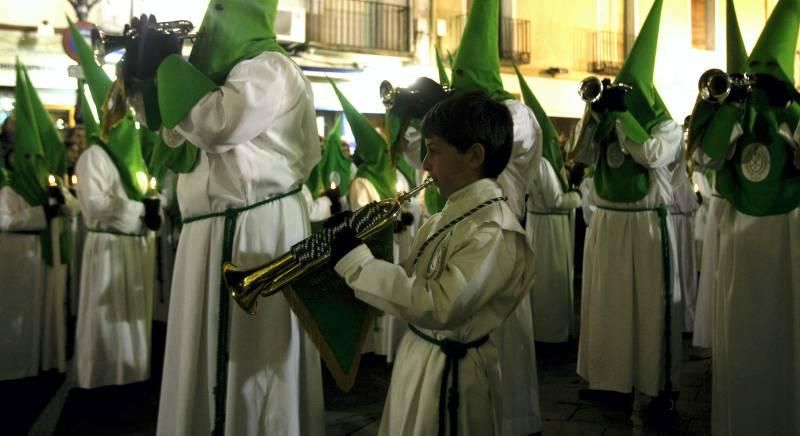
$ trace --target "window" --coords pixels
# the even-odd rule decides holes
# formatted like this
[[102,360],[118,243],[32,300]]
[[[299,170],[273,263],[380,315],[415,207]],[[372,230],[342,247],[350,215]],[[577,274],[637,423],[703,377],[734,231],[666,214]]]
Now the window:
[[715,50],[715,44],[714,36],[715,32],[715,0],[691,0],[691,20],[692,42],[692,47],[697,49],[706,50]]

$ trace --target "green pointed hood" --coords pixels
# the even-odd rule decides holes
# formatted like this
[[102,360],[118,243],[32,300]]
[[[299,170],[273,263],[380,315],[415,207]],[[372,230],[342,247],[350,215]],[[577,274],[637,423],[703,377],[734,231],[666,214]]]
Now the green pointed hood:
[[278,0],[211,0],[208,6],[188,61],[219,86],[224,83],[231,69],[241,61],[252,58],[265,51],[283,51],[277,42],[274,26]]
[[46,190],[48,175],[50,174],[38,125],[40,121],[33,108],[34,104],[32,94],[34,90],[28,81],[22,65],[17,61],[16,69],[15,105],[16,133],[13,161],[13,171],[9,185],[32,206],[44,205],[48,199]]
[[551,164],[561,183],[562,189],[567,190],[567,183],[562,171],[564,167],[564,163],[558,142],[558,134],[555,127],[534,95],[523,76],[516,65],[514,67],[517,75],[524,103],[532,110],[541,128],[543,138],[542,147],[542,153],[544,158]]
[[333,173],[338,174],[338,187],[341,193],[348,193],[350,184],[350,170],[351,160],[342,152],[342,120],[340,116],[326,138],[321,160],[312,172],[306,184],[314,197],[320,196],[323,192],[329,188],[333,178]]
[[800,21],[800,0],[780,0],[771,14],[760,36],[747,61],[747,73],[763,73],[770,74],[779,79],[794,84],[794,58],[798,35],[798,25]]
[[727,0],[726,23],[727,31],[726,54],[727,64],[726,68],[728,73],[740,73],[744,72],[747,61],[747,53],[740,30],[733,0]]
[[485,91],[498,101],[514,98],[504,91],[500,75],[499,36],[500,5],[498,0],[474,0],[461,39],[452,70],[452,88],[457,92],[466,92],[480,89]]
[[[139,200],[143,199],[148,186],[148,172],[142,155],[139,133],[136,127],[132,113],[129,109],[124,117],[111,128],[107,139],[97,143],[106,151],[118,170],[127,195],[130,199]],[[102,125],[105,114],[104,102],[111,88],[112,82],[105,72],[96,61],[92,50],[80,34],[70,19],[69,23],[79,55],[79,61],[93,100],[98,111],[99,121]]]
[[629,113],[622,113],[616,117],[621,121],[624,132],[639,143],[643,133],[648,134],[653,127],[663,121],[671,118],[666,106],[658,94],[653,82],[653,77],[658,39],[660,18],[663,4],[663,0],[655,0],[627,58],[615,79],[615,83],[623,83],[634,87],[626,96],[626,103]]
[[444,64],[441,57],[438,45],[435,48],[435,59],[437,67],[440,85],[445,86],[450,86],[450,81]]
[[89,98],[86,94],[88,92],[84,82],[80,80],[78,95],[84,129],[85,129],[86,137],[87,141],[92,142],[100,142],[100,128],[99,121],[96,117],[90,105]]
[[60,177],[66,174],[66,148],[48,112],[41,101],[36,91],[25,67],[18,61],[17,63],[25,77],[26,83],[30,90],[29,94],[31,98],[32,110],[37,120],[37,126],[39,135],[41,139],[47,166],[49,173]]
[[384,138],[377,132],[364,115],[357,111],[340,91],[333,81],[329,80],[342,106],[345,115],[355,137],[356,145],[354,159],[360,162],[357,172],[357,177],[362,177],[371,181],[382,199],[393,198],[395,194],[396,173],[389,154],[389,147]]

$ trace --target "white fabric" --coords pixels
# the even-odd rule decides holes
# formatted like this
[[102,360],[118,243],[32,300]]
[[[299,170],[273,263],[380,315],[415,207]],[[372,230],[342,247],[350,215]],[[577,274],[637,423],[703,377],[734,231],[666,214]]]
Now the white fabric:
[[[598,207],[591,220],[585,243],[578,373],[589,382],[590,388],[623,392],[635,390],[651,396],[656,395],[665,380],[663,360],[665,307],[660,220],[656,211],[617,211],[604,208],[635,210],[668,205],[671,199],[671,172],[667,166],[673,161],[681,143],[682,129],[672,119],[656,125],[652,130],[650,138],[642,145],[632,143],[617,128],[617,139],[636,162],[649,169],[650,181],[649,191],[643,199],[633,203],[614,203],[600,197],[592,183],[589,201]],[[681,349],[682,313],[676,258],[672,255],[671,351],[673,378],[677,373]],[[584,144],[580,158],[587,164],[595,164],[598,156],[598,143]],[[676,253],[672,229],[670,229],[670,253]],[[596,123],[592,120],[587,128],[596,128]]]
[[156,270],[155,277],[156,281],[153,298],[153,321],[166,322],[168,318],[170,297],[176,250],[179,236],[180,223],[174,222],[175,218],[165,211],[178,209],[176,188],[178,175],[167,169],[161,178],[159,187],[162,213],[162,224],[157,233],[156,244]]
[[675,160],[670,166],[672,170],[672,200],[668,207],[677,250],[676,254],[682,299],[684,307],[684,331],[691,332],[694,324],[697,295],[697,267],[694,224],[694,215],[699,207],[695,193],[689,179],[684,149],[682,146],[677,152]]
[[694,236],[696,244],[696,252],[697,268],[700,272],[700,265],[703,254],[703,237],[705,233],[705,227],[711,203],[712,195],[712,189],[708,180],[704,174],[702,168],[696,168],[692,176],[692,182],[695,188],[702,198],[702,203],[696,212],[694,218]]
[[80,299],[77,318],[75,359],[78,386],[84,388],[126,384],[146,380],[150,373],[152,298],[154,282],[154,237],[146,233],[141,217],[144,213],[143,203],[128,199],[123,187],[119,172],[106,152],[95,144],[84,151],[76,164],[76,173],[79,179],[78,194],[83,218],[89,230],[82,255]]
[[569,211],[581,205],[581,196],[575,192],[564,192],[558,176],[551,163],[545,159],[541,159],[532,169],[528,187],[528,193],[526,230],[528,241],[535,255],[537,277],[531,292],[531,304],[536,341],[549,342],[566,342],[574,332],[573,279],[573,235],[570,220]]
[[3,298],[0,307],[0,352],[0,381],[33,376],[37,375],[40,364],[40,350],[45,292],[45,275],[46,267],[41,251],[40,238],[38,234],[11,233],[17,231],[39,231],[46,228],[46,220],[43,208],[38,206],[32,207],[18,194],[11,187],[0,187],[0,269],[0,294]]
[[724,201],[719,226],[719,249],[717,281],[713,304],[712,385],[712,432],[717,435],[791,435],[800,433],[800,302],[800,208],[785,214],[765,217],[748,216],[737,211],[730,204]]
[[[437,230],[485,200],[503,195],[498,183],[483,178],[453,194],[440,214],[435,215],[420,228],[412,250],[413,256],[400,266],[376,260],[366,246],[361,246],[346,255],[336,266],[336,270],[356,292],[356,296],[371,305],[408,321],[436,339],[448,338],[463,343],[477,340],[498,328],[522,300],[533,276],[532,254],[525,240],[524,232],[510,208],[502,202],[483,208],[437,237],[435,242],[429,244],[415,266],[413,260],[424,241]],[[446,357],[438,347],[410,332],[405,335],[399,349],[379,433],[383,435],[437,434],[439,391]],[[469,349],[459,364],[459,384],[458,435],[485,435],[500,434],[504,396],[502,392],[496,346],[493,337],[480,347]]]
[[[294,63],[280,53],[265,53],[235,65],[224,84],[201,99],[175,130],[202,149],[195,170],[179,176],[178,197],[183,219],[249,205],[300,186],[321,157],[310,84]],[[230,299],[229,359],[227,381],[225,435],[324,435],[321,369],[318,353],[281,294],[260,301],[257,315],[249,316]],[[209,434],[213,428],[217,359],[217,341],[224,217],[216,217],[184,224],[176,255],[157,434],[168,435]],[[243,268],[255,267],[283,254],[310,232],[304,197],[299,193],[242,212],[237,219],[232,261]]]
[[326,196],[321,196],[315,199],[306,185],[302,184],[301,191],[303,196],[307,204],[310,222],[320,222],[325,220],[331,216],[331,200]]
[[705,230],[703,238],[703,246],[695,317],[693,337],[693,345],[698,347],[711,348],[713,337],[712,332],[714,307],[718,268],[717,263],[719,251],[719,222],[723,211],[726,207],[727,201],[717,195],[711,197],[709,209],[705,223]]
[[597,207],[589,201],[589,195],[594,183],[593,176],[588,176],[583,179],[579,187],[581,194],[581,210],[587,229],[590,225],[591,219],[593,214]]

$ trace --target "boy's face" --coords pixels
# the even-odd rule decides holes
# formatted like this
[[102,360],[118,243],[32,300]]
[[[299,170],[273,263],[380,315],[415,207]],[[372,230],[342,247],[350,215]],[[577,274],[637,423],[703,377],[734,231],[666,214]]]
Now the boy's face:
[[[455,147],[439,136],[435,135],[426,139],[427,152],[423,162],[423,167],[435,181],[441,195],[448,197],[453,193],[481,178],[480,176],[483,162],[483,147],[476,144],[465,152],[461,152]],[[479,152],[474,149],[480,148]],[[476,154],[480,154],[479,158]]]

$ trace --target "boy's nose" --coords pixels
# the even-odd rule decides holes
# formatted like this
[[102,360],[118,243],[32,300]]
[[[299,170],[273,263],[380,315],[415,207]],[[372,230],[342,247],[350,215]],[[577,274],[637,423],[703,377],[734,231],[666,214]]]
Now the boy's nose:
[[423,170],[430,172],[431,168],[431,167],[427,154],[423,160],[422,165]]

